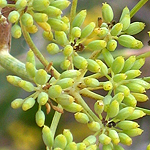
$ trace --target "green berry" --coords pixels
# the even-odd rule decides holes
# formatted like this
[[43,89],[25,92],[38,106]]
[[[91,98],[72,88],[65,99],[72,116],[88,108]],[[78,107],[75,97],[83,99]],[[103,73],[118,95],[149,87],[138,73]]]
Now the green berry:
[[107,81],[103,83],[103,89],[106,91],[108,91],[112,89],[113,87],[112,83],[110,82],[112,81]]
[[27,3],[27,0],[17,0],[15,6],[17,9],[21,9],[25,7],[26,7]]
[[35,59],[33,51],[30,49],[27,53],[26,62],[30,62],[31,63],[35,66]]
[[68,69],[70,65],[70,61],[67,59],[65,59],[65,60],[61,62],[60,67],[62,70],[67,70]]
[[114,25],[111,30],[110,33],[112,36],[116,36],[120,34],[123,28],[123,24],[119,23],[118,23]]
[[54,141],[51,129],[47,126],[45,124],[42,130],[42,136],[44,143],[44,144],[50,148],[53,146],[53,141]]
[[34,85],[33,84],[29,82],[24,80],[20,80],[18,84],[18,86],[25,90],[25,91],[30,92],[34,91],[35,89]]
[[33,24],[33,17],[28,13],[24,13],[21,17],[21,21],[23,25],[27,27],[31,27]]
[[145,63],[145,58],[139,58],[141,59],[137,59],[131,68],[133,70],[139,70]]
[[137,77],[141,75],[141,71],[139,70],[130,70],[126,72],[125,71],[125,75],[128,77],[125,79],[132,79]]
[[107,49],[110,51],[114,51],[116,49],[117,45],[117,41],[112,39],[113,40],[109,40],[107,44]]
[[89,87],[94,87],[92,88],[97,87],[100,85],[100,84],[98,80],[94,78],[91,78],[88,77],[84,78],[84,83]]
[[49,88],[48,93],[49,97],[53,99],[54,98],[58,97],[62,92],[62,90],[61,86],[57,85],[53,85]]
[[130,93],[130,91],[128,87],[124,85],[119,85],[116,89],[117,94],[119,92],[124,93],[124,96],[128,96]]
[[106,145],[103,145],[102,150],[112,150],[112,145],[110,144]]
[[51,41],[53,40],[53,34],[50,30],[49,32],[47,31],[43,31],[43,34],[42,34],[45,39]]
[[123,133],[118,133],[120,140],[121,143],[125,145],[130,146],[132,144],[132,140],[127,134]]
[[137,101],[133,95],[131,94],[127,95],[129,96],[124,97],[123,102],[124,103],[128,106],[135,107],[136,107],[137,103]]
[[95,60],[91,59],[87,59],[88,64],[87,68],[90,72],[94,72],[95,73],[100,72],[101,69],[99,65]]
[[123,26],[122,31],[125,31],[127,28],[128,30],[128,28],[130,24],[131,19],[130,18],[130,14],[126,14],[122,19],[120,22]]
[[100,130],[100,128],[101,128],[99,123],[95,121],[91,121],[93,122],[88,122],[87,125],[90,130],[95,132]]
[[20,108],[22,105],[24,101],[25,100],[18,98],[20,99],[16,99],[11,102],[11,107],[14,109]]
[[67,145],[67,141],[66,137],[62,134],[60,134],[56,136],[54,140],[54,148],[58,147],[64,149]]
[[0,0],[0,7],[2,8],[6,6],[7,5],[7,1],[5,0]]
[[106,95],[103,100],[104,104],[104,111],[107,112],[109,106],[112,99],[112,96],[110,95]]
[[60,50],[58,45],[54,43],[51,43],[47,45],[47,51],[52,55],[57,54]]
[[108,136],[111,138],[112,142],[116,145],[120,142],[119,136],[116,130],[110,129],[109,132]]
[[114,61],[113,62],[113,63],[111,67],[113,72],[116,74],[122,71],[122,70],[124,66],[124,58],[121,56],[117,56],[119,57],[116,57]]
[[50,4],[53,6],[60,9],[60,10],[64,10],[65,9],[70,5],[70,1],[66,0],[60,0],[58,1],[54,1]]
[[20,16],[20,15],[18,11],[11,11],[8,16],[8,21],[12,23],[13,23],[17,22]]
[[88,44],[86,48],[90,50],[91,51],[101,50],[101,49],[105,48],[107,44],[106,41],[102,40],[96,40],[92,41]]
[[96,28],[94,29],[94,33],[98,36],[100,40],[103,40],[105,38],[109,31],[108,28],[104,27],[100,27],[102,28]]
[[46,9],[49,5],[50,4],[49,0],[33,0],[32,5],[33,9],[37,11],[42,11]]
[[86,146],[88,146],[94,144],[95,144],[96,140],[96,137],[93,135],[91,135],[87,137],[83,140],[83,144],[84,142]]
[[71,31],[72,38],[79,38],[81,35],[81,29],[78,27],[73,27]]
[[7,77],[7,81],[13,85],[16,86],[18,86],[18,84],[22,79],[21,78],[16,76],[8,75]]
[[63,72],[62,73],[60,76],[61,80],[63,78],[74,78],[78,77],[81,73],[80,71],[76,70],[67,70]]
[[73,47],[70,45],[66,45],[64,48],[63,52],[64,56],[68,57],[72,55],[73,51]]
[[19,25],[15,24],[14,24],[11,29],[11,34],[15,39],[16,37],[16,39],[21,37],[22,32],[21,31],[21,27]]
[[134,128],[136,129],[124,130],[123,131],[124,133],[131,137],[133,137],[138,136],[142,134],[143,130],[139,128]]
[[45,105],[47,103],[48,99],[48,94],[44,92],[41,92],[38,96],[37,101],[39,104],[40,105]]
[[105,134],[103,132],[99,137],[99,142],[104,145],[106,145],[110,144],[111,140],[112,139]]
[[63,89],[70,87],[74,84],[74,80],[71,78],[65,78],[58,80],[56,83],[56,84],[61,86],[62,90]]
[[100,67],[101,68],[101,72],[103,75],[107,75],[108,73],[108,69],[106,65],[104,64],[106,63],[102,63],[104,62],[100,60],[96,60],[96,61]]
[[131,80],[131,82],[137,83],[141,85],[146,89],[150,89],[150,83],[147,82],[142,79],[138,78]]
[[73,142],[73,136],[70,130],[68,129],[64,129],[63,131],[63,135],[66,137],[67,143],[68,144],[72,142]]
[[119,22],[121,22],[125,15],[129,15],[130,13],[129,9],[127,8],[129,7],[125,7],[122,12]]
[[25,111],[26,111],[34,106],[35,102],[35,99],[33,98],[29,98],[25,100],[22,105],[22,109]]
[[40,69],[36,72],[35,77],[35,82],[38,84],[42,85],[46,84],[47,80],[48,82],[49,77],[47,73],[44,69]]
[[120,92],[116,94],[115,94],[113,98],[112,97],[112,101],[115,100],[116,100],[120,103],[119,104],[123,101],[124,97],[124,93]]
[[85,19],[87,14],[86,10],[83,10],[79,12],[75,17],[72,23],[72,26],[75,27],[80,27],[83,23]]
[[40,127],[44,126],[45,120],[45,115],[43,111],[42,110],[38,110],[36,113],[35,118],[37,125]]
[[117,83],[122,81],[126,79],[127,77],[127,75],[123,73],[118,74],[114,75],[113,80],[114,82],[118,82]]
[[32,63],[28,62],[26,62],[26,65],[25,65],[27,73],[29,76],[29,77],[34,78],[36,73],[36,69],[34,65]]
[[97,150],[97,145],[95,144],[91,144],[93,145],[89,145],[86,149],[87,150]]
[[82,143],[77,143],[77,150],[85,150],[86,148],[86,147],[85,143],[81,142]]
[[33,19],[37,22],[45,22],[49,19],[48,18],[47,14],[43,13],[34,13],[33,15]]
[[94,111],[99,115],[103,112],[104,108],[104,102],[102,100],[98,100],[94,105]]
[[66,147],[65,150],[77,150],[77,144],[74,142],[69,143]]
[[85,113],[78,112],[74,114],[75,118],[77,122],[85,124],[89,122],[89,118],[88,117]]
[[105,22],[107,23],[112,21],[113,17],[114,16],[113,11],[110,5],[106,3],[103,3],[102,10],[102,15]]
[[148,100],[149,99],[147,95],[139,93],[133,93],[132,91],[132,95],[135,97],[136,101],[140,102],[144,102]]

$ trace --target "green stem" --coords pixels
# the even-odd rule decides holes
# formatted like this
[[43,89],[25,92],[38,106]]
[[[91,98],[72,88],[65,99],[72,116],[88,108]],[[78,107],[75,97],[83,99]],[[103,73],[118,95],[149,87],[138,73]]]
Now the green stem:
[[137,12],[138,10],[139,12],[139,9],[149,0],[142,0],[138,2],[131,11],[130,14],[131,19]]
[[146,52],[142,54],[137,56],[136,59],[145,58],[150,57],[150,52]]
[[7,70],[11,71],[12,72],[16,75],[21,77],[25,79],[28,79],[29,81],[29,78],[26,71],[25,66],[25,64],[21,62],[17,59],[10,55],[8,51],[4,50],[5,51],[1,50],[0,53],[0,65]]
[[[23,34],[26,41],[29,46],[34,53],[35,55],[44,66],[47,67],[49,63],[38,49],[35,45],[31,38],[29,34],[26,30],[24,26],[23,26],[21,22],[20,22]],[[56,79],[59,78],[60,75],[58,71],[52,66],[51,65],[51,70],[53,70],[54,76]]]
[[76,12],[77,4],[78,0],[73,0],[72,3],[70,14],[70,33],[69,38],[71,38],[71,33],[72,27],[72,23],[76,14]]
[[[60,113],[56,111],[55,111],[52,122],[50,128],[52,132],[53,136],[54,139],[55,134],[59,121],[61,117],[61,113]],[[58,104],[58,107],[61,108],[62,108],[61,105]]]

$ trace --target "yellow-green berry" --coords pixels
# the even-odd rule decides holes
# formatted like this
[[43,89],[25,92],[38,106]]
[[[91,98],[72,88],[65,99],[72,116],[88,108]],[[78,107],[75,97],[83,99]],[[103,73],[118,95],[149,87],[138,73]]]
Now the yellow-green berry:
[[45,105],[47,103],[48,99],[48,94],[44,92],[41,92],[38,96],[37,101],[39,104],[40,105]]
[[24,13],[21,17],[21,21],[23,25],[27,27],[31,27],[33,24],[33,17],[28,13]]
[[104,111],[107,112],[109,106],[112,99],[112,96],[110,95],[106,95],[103,100],[104,104]]
[[18,84],[22,79],[21,78],[16,76],[8,75],[7,77],[7,81],[13,85],[16,86],[18,86]]
[[7,1],[5,0],[1,0],[0,3],[0,7],[2,8],[6,6],[7,5]]
[[127,134],[123,133],[118,133],[120,140],[121,143],[125,145],[130,146],[132,144],[132,140]]
[[87,150],[97,150],[97,145],[95,144],[91,144],[93,145],[89,145],[86,149]]
[[21,9],[25,7],[26,7],[27,3],[27,0],[17,0],[15,4],[15,6],[17,9]]
[[71,31],[72,38],[79,38],[81,35],[81,29],[78,27],[73,27]]
[[53,85],[49,88],[48,93],[49,97],[53,99],[54,98],[58,97],[62,92],[62,90],[61,86],[57,85]]
[[67,143],[68,144],[72,142],[73,142],[73,136],[70,130],[68,129],[64,129],[63,131],[63,135],[66,137]]
[[120,104],[124,98],[124,93],[120,92],[116,94],[115,94],[113,98],[112,97],[112,101],[115,100],[117,100],[119,103]]
[[78,112],[74,114],[76,121],[79,121],[77,122],[85,124],[89,122],[89,118],[88,117],[85,113]]
[[137,103],[137,100],[135,98],[132,94],[127,95],[129,96],[124,97],[123,102],[123,103],[127,105],[127,106],[136,107]]
[[103,3],[102,10],[102,15],[105,22],[107,22],[107,23],[112,21],[114,13],[113,15],[113,11],[110,5],[106,3]]
[[26,27],[27,32],[32,33],[32,34],[37,32],[38,30],[37,26],[35,25],[30,26],[32,27]]
[[40,127],[44,126],[45,120],[45,115],[43,111],[42,110],[38,110],[36,113],[35,118],[37,125]]
[[133,129],[127,130],[129,129],[125,130],[123,130],[124,133],[131,137],[133,137],[138,136],[142,134],[143,130],[139,128],[137,128]]
[[20,38],[22,34],[21,29],[21,27],[19,25],[15,24],[14,24],[11,29],[11,35],[15,38]]
[[131,70],[139,70],[145,63],[145,58],[139,58],[141,59],[137,59],[131,68]]
[[71,78],[65,78],[58,80],[56,83],[56,84],[61,86],[62,90],[63,89],[70,87],[74,84],[74,80]]
[[90,130],[95,132],[100,130],[100,128],[101,128],[99,123],[95,121],[91,121],[93,122],[88,122],[87,125]]
[[24,101],[23,99],[19,98],[17,99],[16,99],[11,102],[11,107],[14,109],[20,108],[22,105]]
[[37,22],[45,22],[49,19],[48,18],[47,14],[43,13],[34,13],[33,15],[33,19]]
[[11,11],[8,16],[8,21],[12,23],[13,23],[17,22],[20,16],[19,12],[14,10],[15,11]]
[[150,83],[147,82],[140,78],[136,78],[136,79],[131,80],[131,82],[137,83],[141,85],[146,89],[150,89]]
[[22,105],[22,109],[25,111],[33,107],[35,103],[35,99],[33,98],[29,98],[25,100]]
[[27,73],[29,76],[29,77],[34,78],[36,73],[36,69],[34,65],[32,63],[28,62],[26,62],[26,65],[25,65]]
[[96,137],[93,135],[91,135],[87,137],[83,140],[83,144],[84,142],[86,146],[88,146],[94,144],[95,144],[96,140]]
[[124,96],[128,96],[130,94],[130,90],[127,86],[123,85],[119,85],[116,89],[116,92],[119,93],[119,92],[124,93]]
[[117,41],[112,39],[113,40],[109,40],[107,44],[107,49],[110,51],[114,51],[116,49],[117,45]]
[[[44,31],[46,31],[46,32],[51,32],[51,26],[47,22],[36,22]],[[51,35],[52,36],[52,35]],[[52,38],[53,38],[53,37]]]
[[130,24],[131,19],[130,18],[130,14],[126,14],[122,19],[120,22],[123,26],[122,31],[125,31],[127,28],[128,30],[128,28]]
[[120,142],[119,136],[116,130],[110,129],[109,132],[108,136],[111,138],[112,142],[116,145]]
[[101,73],[105,75],[109,74],[108,73],[108,69],[104,62],[100,60],[96,60],[96,61],[100,67],[101,69]]
[[86,148],[86,147],[85,143],[81,142],[82,143],[77,143],[77,150],[85,150]]
[[77,77],[82,73],[80,71],[76,70],[67,70],[63,72],[62,73],[60,76],[61,80],[63,78],[73,78]]
[[72,55],[73,51],[73,47],[70,45],[66,45],[64,48],[63,52],[64,56],[68,57]]
[[67,70],[68,69],[70,65],[70,61],[67,59],[65,59],[65,60],[61,62],[60,67],[62,70]]
[[141,75],[141,71],[139,70],[130,70],[126,72],[125,71],[125,75],[128,77],[125,79],[129,80],[127,79],[132,79],[137,77]]
[[60,50],[58,45],[54,43],[51,43],[47,45],[47,51],[52,55],[57,54]]
[[65,148],[67,144],[67,140],[65,136],[62,134],[60,134],[56,136],[54,140],[54,148],[58,147],[64,149]]
[[18,84],[18,86],[25,90],[25,91],[30,92],[34,91],[35,89],[34,85],[30,82],[24,80],[20,80]]
[[119,73],[119,74],[114,75],[113,80],[115,82],[120,82],[126,79],[127,77],[127,75],[123,73]]
[[99,142],[104,145],[108,145],[111,141],[111,138],[106,135],[107,134],[102,133],[99,137]]
[[113,87],[112,83],[110,82],[112,81],[107,81],[103,83],[103,89],[106,91],[108,91],[112,89]]
[[104,108],[104,102],[102,100],[98,100],[94,105],[94,111],[99,115],[103,112]]
[[120,34],[123,28],[123,24],[122,23],[118,23],[114,25],[111,30],[110,33],[112,36],[116,36]]
[[94,78],[90,78],[86,77],[85,79],[84,77],[84,83],[89,87],[98,87],[100,84],[98,80]]
[[33,51],[30,49],[27,53],[26,62],[30,62],[31,63],[35,66],[35,59]]
[[136,101],[140,102],[144,102],[148,100],[149,99],[147,95],[139,93],[132,93],[134,92],[130,93],[135,97]]
[[47,31],[43,31],[43,34],[42,34],[45,39],[51,41],[53,40],[53,34],[50,30],[49,32]]
[[77,150],[77,144],[74,142],[69,143],[66,147],[65,150]]
[[38,11],[42,11],[48,7],[50,3],[49,0],[33,0],[32,5],[33,9]]
[[42,130],[42,136],[44,143],[44,144],[50,148],[53,146],[53,141],[54,141],[51,129],[47,126],[45,124]]

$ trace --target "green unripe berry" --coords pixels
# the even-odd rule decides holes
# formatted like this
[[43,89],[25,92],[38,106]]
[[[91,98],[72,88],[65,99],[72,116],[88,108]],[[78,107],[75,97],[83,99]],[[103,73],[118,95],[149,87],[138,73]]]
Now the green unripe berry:
[[131,137],[133,137],[138,136],[142,134],[143,130],[139,128],[134,128],[136,129],[124,130],[123,131],[124,133]]
[[120,34],[122,30],[123,26],[123,24],[119,23],[118,23],[114,25],[111,30],[110,33],[112,36],[116,36]]
[[99,115],[103,112],[104,108],[104,102],[102,100],[98,100],[94,105],[94,111]]
[[80,38],[82,39],[88,37],[93,31],[95,27],[95,23],[93,22],[92,22],[89,24],[84,28],[83,29],[81,32],[81,34]]
[[87,123],[87,125],[90,130],[95,132],[100,130],[100,128],[101,128],[99,123],[94,121]]
[[[46,22],[36,22],[43,30],[47,32],[51,32],[51,26]],[[51,36],[52,36],[52,35],[51,34]]]
[[69,43],[66,33],[63,31],[55,31],[55,38],[58,44],[63,45],[61,46],[65,45],[69,44]]
[[76,70],[67,70],[63,72],[62,73],[60,76],[60,78],[73,78],[77,77],[82,73],[80,71]]
[[51,41],[53,40],[53,34],[50,30],[49,32],[47,31],[43,31],[43,34],[42,34],[45,39]]
[[74,84],[74,80],[71,78],[65,78],[58,80],[56,83],[56,84],[61,86],[62,90],[63,89],[70,87]]
[[62,13],[62,11],[60,9],[53,6],[48,6],[47,8],[42,11],[44,13],[48,15],[48,17],[57,17],[61,15]]
[[65,31],[69,28],[67,26],[62,20],[54,18],[49,18],[49,20],[47,21],[54,30],[59,31]]
[[130,14],[126,14],[122,19],[120,22],[123,26],[122,31],[126,31],[124,30],[128,29],[128,28],[130,24],[130,20],[131,22],[130,18]]
[[34,13],[33,15],[33,19],[37,22],[45,22],[49,19],[48,18],[47,14],[43,13]]
[[100,72],[101,69],[99,65],[95,60],[91,59],[87,59],[88,64],[87,68],[90,72],[94,72],[95,73]]
[[22,79],[20,77],[16,76],[8,75],[7,77],[7,81],[13,85],[16,86],[18,86],[18,84]]
[[100,60],[96,60],[96,61],[100,67],[101,68],[101,72],[103,75],[107,75],[108,73],[108,69],[104,62],[103,62]]
[[113,87],[112,83],[109,81],[107,81],[103,83],[103,89],[107,91],[111,90]]
[[16,99],[11,102],[11,107],[14,109],[20,108],[22,105],[24,101],[23,99]]
[[124,98],[124,93],[118,92],[120,93],[115,94],[113,98],[112,97],[112,101],[115,100],[117,100],[119,103],[120,104]]
[[129,16],[130,12],[128,8],[129,7],[125,7],[122,12],[119,22],[121,22],[124,17],[124,16],[128,14]]
[[147,82],[142,79],[136,79],[138,78],[131,80],[132,82],[137,83],[141,85],[146,89],[150,89],[150,83]]
[[107,44],[106,41],[102,40],[96,40],[92,41],[88,44],[86,48],[90,50],[91,51],[101,50],[101,49],[105,48]]
[[31,63],[35,66],[35,59],[33,51],[30,49],[27,53],[26,62],[30,62]]
[[116,49],[117,45],[117,41],[112,39],[113,40],[109,40],[107,44],[107,49],[110,51],[114,51]]
[[115,100],[111,102],[108,108],[107,113],[108,117],[111,118],[115,117],[119,112],[119,102],[116,100]]
[[33,24],[33,17],[28,13],[24,13],[21,17],[21,21],[23,25],[27,27],[31,27]]
[[56,136],[54,140],[54,148],[58,147],[64,149],[67,145],[67,141],[66,137],[62,134],[60,134]]
[[77,144],[74,142],[69,143],[66,147],[65,150],[77,150]]
[[78,27],[73,27],[71,31],[72,38],[79,38],[81,35],[81,29]]
[[67,143],[68,144],[72,142],[73,142],[73,136],[70,130],[68,129],[64,129],[63,131],[63,135],[66,137]]
[[125,79],[132,79],[137,77],[141,75],[141,71],[139,70],[130,70],[126,72],[125,71],[125,75],[128,77]]
[[124,66],[124,58],[121,56],[117,56],[119,57],[116,57],[114,61],[113,62],[113,63],[111,67],[113,72],[116,74],[122,71],[122,70]]
[[70,45],[66,45],[64,48],[63,52],[64,56],[66,56],[67,57],[72,55],[73,51],[73,47]]
[[126,33],[130,35],[134,35],[140,32],[144,29],[145,25],[144,23],[140,22],[134,22],[130,24],[127,30],[125,30]]
[[77,150],[85,150],[86,148],[86,147],[85,143],[81,142],[82,143],[77,143]]
[[63,106],[63,107],[66,111],[74,113],[79,112],[84,108],[81,106],[81,105],[74,102],[66,106]]
[[86,77],[85,79],[84,77],[84,83],[89,87],[98,87],[100,84],[98,80],[94,78],[90,78]]
[[109,130],[109,134],[108,135],[111,139],[114,144],[117,145],[120,141],[118,134],[116,130]]
[[74,116],[77,122],[85,124],[89,122],[89,118],[88,117],[85,113],[78,112],[74,114]]
[[33,84],[29,82],[24,80],[20,80],[18,84],[18,86],[25,90],[25,91],[30,92],[34,91],[35,89],[34,85]]
[[125,150],[122,146],[118,145],[113,145],[114,149],[117,150]]
[[84,142],[86,146],[88,146],[94,144],[95,144],[96,140],[96,137],[93,135],[91,135],[87,137],[83,140],[83,144]]
[[38,84],[42,85],[46,84],[47,80],[48,82],[49,77],[50,77],[44,69],[40,69],[36,72],[35,77],[35,82]]
[[32,6],[34,10],[41,11],[42,11],[48,7],[50,3],[49,0],[33,0]]
[[127,95],[129,96],[124,97],[123,102],[124,103],[128,106],[135,107],[136,107],[137,103],[137,101],[133,95],[131,94]]
[[121,74],[117,74],[113,77],[113,81],[116,82],[120,82],[126,79],[127,77],[127,75],[123,73],[119,73]]
[[86,10],[83,10],[79,12],[75,17],[72,23],[72,26],[75,27],[80,27],[83,23],[87,14]]
[[123,133],[118,133],[120,140],[121,143],[125,145],[130,146],[132,144],[132,140],[127,134]]
[[99,142],[104,145],[108,145],[111,141],[111,138],[106,135],[103,133],[99,136]]
[[56,98],[56,102],[63,106],[67,106],[73,103],[74,102],[74,98],[71,96],[67,94],[61,94],[57,97]]
[[84,69],[88,66],[88,62],[87,61],[84,57],[80,56],[76,56],[73,58],[73,62],[76,68],[80,69]]
[[128,87],[124,85],[119,85],[116,89],[117,94],[119,92],[124,93],[124,96],[128,96],[130,93],[130,91]]
[[47,126],[45,124],[42,130],[42,136],[44,143],[44,144],[50,148],[52,147],[54,139],[53,140],[53,135],[51,129]]
[[32,63],[28,62],[26,62],[26,65],[25,65],[27,73],[29,76],[29,77],[34,78],[36,73],[36,69],[34,65]]
[[95,144],[91,144],[93,145],[89,145],[86,149],[87,150],[97,150],[97,145]]
[[112,150],[112,145],[110,144],[106,145],[103,145],[102,150]]
[[145,58],[139,58],[141,59],[137,59],[131,68],[131,70],[139,70],[145,63]]
[[64,10],[65,9],[70,5],[70,1],[66,0],[58,0],[60,1],[55,1],[51,2],[51,5],[55,7],[61,9],[59,10]]
[[27,3],[27,0],[17,0],[15,6],[17,9],[21,9],[25,7],[26,7]]
[[62,70],[67,70],[68,69],[70,65],[70,61],[67,59],[65,59],[65,60],[61,62],[60,67]]
[[103,40],[106,36],[107,35],[109,30],[105,27],[100,27],[102,28],[96,28],[95,27],[94,32],[100,39],[101,40]]
[[131,94],[135,97],[136,101],[140,102],[144,102],[148,100],[149,99],[147,95],[139,93],[133,93]]
[[5,0],[0,0],[0,7],[2,8],[6,6],[7,5],[7,1]]
[[40,127],[44,126],[45,120],[45,115],[43,111],[42,110],[38,110],[36,113],[35,118],[37,125]]
[[19,11],[13,11],[9,13],[8,17],[8,21],[12,23],[13,23],[17,22],[20,16],[21,15],[17,12]]
[[114,13],[113,15],[113,11],[110,5],[106,3],[103,3],[102,10],[102,15],[105,22],[107,23],[112,21],[113,17]]
[[54,98],[58,97],[62,92],[62,90],[61,86],[57,85],[53,85],[49,88],[48,93],[49,97],[53,99]]
[[38,96],[37,101],[39,104],[40,105],[45,105],[47,103],[48,99],[48,94],[44,92],[41,92]]
[[103,100],[104,104],[104,111],[107,112],[109,106],[112,99],[112,96],[110,95],[106,95]]
[[57,54],[60,50],[58,45],[54,43],[51,43],[47,45],[47,51],[52,55]]
[[33,98],[29,98],[25,100],[22,105],[22,109],[25,111],[33,107],[35,103],[35,99]]
[[11,35],[15,38],[20,38],[22,33],[21,31],[21,27],[19,25],[15,24],[14,24],[11,29]]

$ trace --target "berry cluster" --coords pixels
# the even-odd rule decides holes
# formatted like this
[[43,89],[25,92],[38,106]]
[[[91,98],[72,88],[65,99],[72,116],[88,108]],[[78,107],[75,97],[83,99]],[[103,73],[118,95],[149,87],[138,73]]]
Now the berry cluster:
[[[103,3],[102,10],[102,18],[98,18],[98,26],[93,22],[91,22],[83,28],[82,26],[87,14],[86,10],[82,10],[73,17],[71,22],[67,16],[62,16],[62,10],[66,9],[70,3],[68,0],[18,0],[11,6],[15,8],[8,16],[8,21],[12,23],[11,33],[13,37],[17,38],[21,37],[21,33],[36,33],[40,26],[43,30],[43,36],[51,42],[47,46],[47,51],[52,55],[63,52],[64,59],[60,66],[63,71],[60,75],[54,68],[52,62],[47,65],[45,69],[37,69],[35,61],[34,54],[32,50],[32,45],[29,45],[31,49],[28,51],[25,68],[29,81],[24,80],[20,77],[11,75],[7,76],[8,82],[23,89],[28,92],[32,92],[34,93],[24,99],[20,98],[14,100],[11,104],[12,108],[16,109],[21,107],[25,111],[33,107],[36,102],[39,106],[35,116],[35,120],[38,126],[42,128],[42,137],[47,149],[62,150],[97,150],[101,145],[103,150],[123,150],[122,146],[118,145],[121,143],[128,146],[132,144],[132,137],[140,135],[143,131],[135,120],[146,115],[147,110],[137,107],[137,102],[144,102],[148,100],[146,93],[145,95],[146,90],[150,89],[149,78],[140,78],[141,73],[140,68],[144,65],[145,61],[144,57],[131,56],[125,60],[121,55],[114,58],[111,52],[117,49],[117,42],[124,47],[135,49],[139,49],[143,47],[143,43],[132,36],[144,30],[145,24],[141,22],[135,22],[131,23],[130,10],[126,7],[124,8],[118,23],[114,22],[113,19],[114,15],[111,6],[106,3]],[[63,134],[60,134],[54,137],[55,132],[45,124],[46,113],[41,108],[46,107],[47,114],[50,113],[51,107],[57,112],[56,115],[63,113],[63,110],[74,113],[74,117],[77,122],[85,124],[94,133],[86,138],[80,143],[75,143],[73,140],[73,136],[69,129],[64,129]],[[84,100],[82,96],[96,100],[94,106],[94,113],[89,107]],[[80,51],[88,51],[92,54],[88,59],[80,55]],[[103,96],[93,91],[101,89],[108,93],[104,96]],[[8,5],[6,0],[2,0],[0,3],[0,7],[4,7]],[[101,77],[105,77],[105,81],[101,81]],[[59,106],[55,106],[53,102],[56,102]],[[87,75],[87,72],[91,72],[91,75]],[[25,38],[28,44],[27,36]],[[90,38],[90,42],[86,43]],[[101,60],[99,56],[103,58]]]

